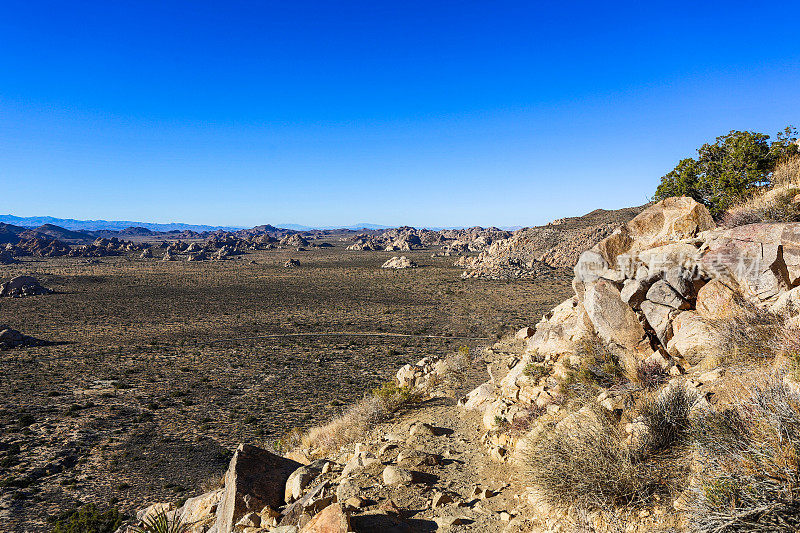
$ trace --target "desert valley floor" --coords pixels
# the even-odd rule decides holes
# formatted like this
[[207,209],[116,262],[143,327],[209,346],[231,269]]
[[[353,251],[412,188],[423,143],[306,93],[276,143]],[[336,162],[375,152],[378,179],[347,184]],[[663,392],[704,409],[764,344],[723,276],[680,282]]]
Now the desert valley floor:
[[[2,271],[3,280],[22,274],[32,275],[56,293],[23,298],[5,298],[0,304],[0,322],[51,344],[0,352],[0,513],[6,525],[39,522],[82,503],[115,504],[127,512],[150,501],[179,500],[197,493],[204,482],[218,480],[238,442],[268,447],[292,428],[306,428],[322,422],[393,376],[398,367],[427,355],[452,353],[464,344],[474,349],[494,341],[498,335],[535,323],[541,315],[570,294],[571,272],[560,268],[535,280],[499,281],[462,279],[452,257],[431,257],[430,252],[406,252],[421,268],[394,271],[379,268],[394,253],[347,251],[339,245],[303,252],[285,249],[251,252],[234,260],[215,262],[166,262],[129,255],[96,259],[28,257]],[[340,335],[322,335],[318,333],[400,333],[411,337]],[[300,260],[299,268],[283,267],[289,257]]]

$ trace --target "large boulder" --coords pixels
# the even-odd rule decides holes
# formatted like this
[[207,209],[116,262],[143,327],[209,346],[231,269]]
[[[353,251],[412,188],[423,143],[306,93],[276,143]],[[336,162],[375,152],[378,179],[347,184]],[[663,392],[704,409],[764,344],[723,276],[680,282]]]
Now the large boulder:
[[409,259],[405,256],[394,256],[383,264],[381,268],[388,269],[399,269],[416,268],[418,265],[413,261]]
[[774,302],[782,292],[791,287],[790,276],[784,257],[791,257],[792,252],[785,249],[782,243],[783,234],[795,235],[789,229],[800,228],[800,224],[753,224],[711,233],[702,261],[703,269],[713,278],[717,278],[729,285],[734,284],[738,286],[745,298],[755,304],[770,303]]
[[613,343],[628,349],[637,349],[646,335],[636,314],[629,305],[622,301],[620,291],[613,282],[601,279],[587,287],[584,296],[583,306],[600,339],[607,343]]
[[334,503],[325,508],[316,515],[301,529],[301,533],[347,533],[351,531],[349,516],[340,503]]
[[601,241],[590,250],[582,254],[575,268],[576,276],[583,280],[591,280],[603,275],[604,269],[615,269],[620,265],[618,259],[620,255],[633,257],[640,252],[664,245],[695,237],[700,233],[716,227],[706,207],[687,197],[675,197],[663,200],[648,208]]
[[22,297],[36,295],[49,294],[54,292],[40,285],[36,278],[29,276],[17,276],[9,281],[0,285],[0,297]]
[[676,309],[685,310],[691,307],[688,301],[683,298],[671,285],[664,280],[659,280],[653,284],[647,292],[646,298],[654,303]]
[[527,341],[528,350],[545,354],[555,355],[572,351],[576,345],[594,335],[594,328],[584,307],[578,298],[570,298],[556,307],[537,324],[534,334]]
[[266,450],[247,444],[240,444],[231,461],[225,476],[224,493],[218,507],[216,525],[217,533],[230,533],[239,519],[249,512],[258,512],[266,506],[277,508],[283,505],[286,481],[293,472],[302,465],[296,462],[271,453]]
[[719,333],[711,321],[704,319],[695,311],[684,311],[677,315],[672,322],[673,334],[667,345],[667,350],[672,356],[684,358],[690,365],[696,365],[709,356],[717,356],[719,347]]
[[738,290],[719,279],[713,279],[700,288],[697,294],[696,305],[696,310],[701,317],[707,319],[717,319],[728,318],[735,315],[742,309],[741,300]]
[[654,331],[661,344],[665,347],[672,336],[672,328],[671,321],[677,313],[676,308],[656,303],[648,300],[641,304],[641,309],[648,323]]

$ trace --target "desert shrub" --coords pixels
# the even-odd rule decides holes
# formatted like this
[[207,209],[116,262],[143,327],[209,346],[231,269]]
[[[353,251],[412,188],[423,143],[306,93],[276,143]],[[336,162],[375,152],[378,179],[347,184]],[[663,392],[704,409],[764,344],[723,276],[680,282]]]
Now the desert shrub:
[[521,464],[528,482],[541,489],[542,496],[552,505],[558,507],[575,506],[582,509],[594,509],[643,503],[657,490],[658,482],[652,478],[647,464],[635,460],[624,445],[625,436],[603,413],[595,413],[590,417],[585,415],[569,429],[563,428],[545,432],[539,439],[528,446],[523,453]]
[[569,369],[565,378],[561,380],[561,390],[565,397],[575,400],[585,399],[595,395],[600,388],[608,388],[621,385],[626,381],[625,374],[618,357],[610,349],[597,339],[582,342],[576,352],[581,361],[579,367]]
[[797,133],[794,128],[788,127],[777,135],[775,141],[770,142],[768,134],[746,131],[733,131],[717,138],[713,144],[706,143],[697,150],[697,159],[687,158],[680,161],[672,171],[663,176],[654,196],[656,201],[673,196],[689,196],[706,206],[714,217],[719,217],[729,208],[746,196],[772,183],[776,164],[783,159],[797,154],[798,149],[794,143]]
[[668,381],[669,376],[665,369],[656,361],[642,361],[637,364],[635,380],[639,385],[648,390],[655,390]]
[[768,379],[753,388],[728,411],[718,415],[709,415],[699,420],[695,431],[698,435],[696,442],[700,466],[689,516],[693,527],[698,532],[787,532],[800,530],[800,460],[797,455],[800,448],[800,396],[785,385],[779,375]]
[[639,409],[639,414],[647,430],[642,452],[646,454],[652,454],[660,452],[685,441],[691,427],[690,418],[691,408],[696,399],[695,395],[688,392],[683,384],[664,389],[656,398],[645,401]]
[[549,376],[550,372],[549,368],[543,365],[539,364],[527,364],[523,370],[523,374],[531,379],[535,382],[544,377]]
[[146,519],[141,525],[133,528],[135,533],[184,533],[188,531],[189,525],[182,522],[181,518],[172,518],[162,509]]
[[422,399],[421,391],[409,386],[399,386],[395,380],[390,380],[372,391],[373,397],[377,399],[380,404],[381,410],[388,414],[394,413],[406,404],[418,402]]
[[79,509],[67,512],[56,519],[52,531],[54,533],[112,533],[120,527],[125,517],[115,508],[110,508],[105,510],[101,510],[93,504],[87,504]]
[[717,335],[720,363],[728,365],[772,360],[777,357],[790,356],[794,353],[800,353],[800,336],[797,328],[788,324],[783,317],[744,302],[740,302],[741,311],[732,317],[714,320],[712,322]]

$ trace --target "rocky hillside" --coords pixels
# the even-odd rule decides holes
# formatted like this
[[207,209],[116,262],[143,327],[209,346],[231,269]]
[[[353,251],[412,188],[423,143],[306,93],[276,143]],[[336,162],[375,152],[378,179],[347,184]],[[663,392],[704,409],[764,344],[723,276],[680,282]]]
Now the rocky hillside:
[[[245,444],[239,447],[220,487],[177,506],[159,503],[139,513],[138,520],[183,522],[193,531],[299,532],[428,531],[797,531],[800,526],[800,463],[796,451],[800,445],[800,304],[800,224],[756,224],[729,229],[717,227],[706,209],[689,198],[670,198],[648,208],[582,253],[575,267],[574,294],[535,324],[491,346],[476,360],[427,358],[399,370],[395,380],[337,419],[304,435],[286,458]],[[454,404],[455,385],[469,382],[467,369],[486,363],[489,378]]]
[[581,253],[590,248],[643,210],[646,206],[609,211],[599,209],[580,217],[565,218],[554,221],[545,226],[517,230],[507,238],[495,241],[476,257],[463,257],[456,262],[456,266],[465,267],[464,278],[504,279],[533,277],[554,268],[564,267],[570,268],[575,265]]

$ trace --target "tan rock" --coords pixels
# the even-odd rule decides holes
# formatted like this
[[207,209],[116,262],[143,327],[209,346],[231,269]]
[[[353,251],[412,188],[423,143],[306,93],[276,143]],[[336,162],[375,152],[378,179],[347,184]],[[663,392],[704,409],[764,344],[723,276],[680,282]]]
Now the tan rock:
[[350,530],[350,520],[349,515],[339,503],[329,505],[315,516],[301,529],[301,533],[348,533]]
[[736,291],[729,285],[719,279],[712,279],[697,292],[696,310],[701,317],[707,319],[714,319],[727,318],[736,314],[741,308],[741,304],[738,302],[739,298]]
[[220,533],[230,532],[241,517],[250,512],[257,512],[267,505],[277,508],[283,504],[284,488],[289,475],[301,465],[295,462],[248,444],[240,444],[231,460],[225,479],[224,493],[217,511],[216,529]]
[[583,304],[590,320],[601,339],[605,342],[614,343],[626,348],[632,349],[637,348],[645,336],[644,331],[634,311],[621,300],[619,289],[610,282],[602,279],[587,287]]
[[785,262],[788,256],[791,262],[791,253],[782,247],[782,236],[787,229],[787,224],[752,224],[727,230],[713,232],[709,235],[708,248],[702,258],[703,269],[713,277],[721,280],[730,286],[738,286],[745,298],[756,304],[774,302],[781,293],[790,287],[790,275]]
[[[533,336],[527,340],[528,351],[544,354],[560,354],[572,351],[577,344],[593,335],[594,328],[582,303],[576,298],[570,298],[553,309],[538,323]],[[522,367],[516,372],[521,373]]]
[[683,298],[670,284],[663,280],[659,280],[654,283],[647,292],[646,296],[648,300],[654,303],[670,307],[674,309],[686,310],[691,307],[688,301]]
[[694,311],[684,311],[676,316],[672,323],[673,331],[673,338],[668,342],[667,349],[670,355],[682,357],[691,365],[696,365],[706,357],[716,355],[718,343],[718,333],[712,324],[701,317]]
[[414,478],[412,472],[389,464],[384,470],[382,474],[382,478],[385,485],[395,485],[408,484],[412,483]]
[[515,334],[515,338],[520,340],[524,340],[530,337],[534,334],[534,329],[530,327],[525,327],[521,329]]
[[653,329],[662,345],[666,347],[672,336],[672,325],[671,321],[678,312],[674,308],[652,302],[648,300],[641,304],[641,309],[648,323]]

